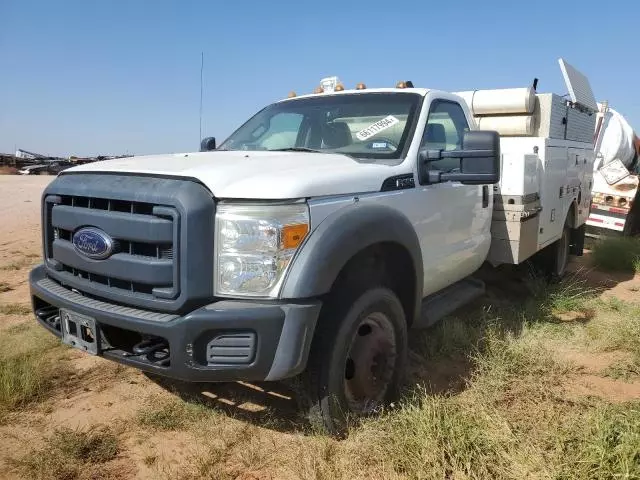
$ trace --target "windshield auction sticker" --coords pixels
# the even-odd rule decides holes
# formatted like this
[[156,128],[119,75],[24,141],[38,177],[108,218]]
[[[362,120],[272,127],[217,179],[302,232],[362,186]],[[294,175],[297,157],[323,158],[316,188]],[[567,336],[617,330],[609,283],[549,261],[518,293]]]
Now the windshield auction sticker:
[[392,115],[390,115],[376,122],[357,133],[356,136],[359,140],[363,141],[375,135],[380,132],[385,130],[400,122],[398,119]]

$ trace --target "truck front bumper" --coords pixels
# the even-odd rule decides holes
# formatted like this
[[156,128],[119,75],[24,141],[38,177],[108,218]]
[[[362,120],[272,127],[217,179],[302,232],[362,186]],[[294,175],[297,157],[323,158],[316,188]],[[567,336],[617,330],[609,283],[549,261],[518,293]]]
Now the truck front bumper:
[[245,380],[252,381],[277,380],[297,375],[305,368],[317,319],[321,308],[321,302],[312,300],[299,303],[286,303],[225,300],[215,302],[181,316],[153,312],[126,307],[97,300],[68,289],[47,277],[45,269],[42,265],[32,269],[29,277],[33,309],[39,323],[55,335],[63,338],[60,308],[90,321],[95,334],[91,334],[92,348],[98,355],[153,373],[185,381],[211,382]]

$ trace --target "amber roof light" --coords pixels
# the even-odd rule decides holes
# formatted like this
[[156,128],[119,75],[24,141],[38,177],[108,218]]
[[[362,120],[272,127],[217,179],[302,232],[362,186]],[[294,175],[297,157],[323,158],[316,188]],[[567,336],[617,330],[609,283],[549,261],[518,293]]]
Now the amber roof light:
[[412,82],[410,81],[400,81],[396,84],[396,88],[413,88],[414,86]]

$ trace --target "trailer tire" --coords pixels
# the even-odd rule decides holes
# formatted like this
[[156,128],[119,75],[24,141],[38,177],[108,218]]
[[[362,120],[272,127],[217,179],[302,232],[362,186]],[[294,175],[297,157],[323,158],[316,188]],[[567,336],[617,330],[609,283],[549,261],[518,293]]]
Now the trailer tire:
[[372,287],[359,294],[354,290],[351,295],[338,295],[328,301],[319,320],[307,369],[303,374],[298,397],[304,414],[313,429],[321,429],[336,437],[346,436],[350,422],[377,412],[396,397],[401,386],[407,358],[407,323],[401,302],[392,290],[381,287]]
[[622,234],[623,236],[634,237],[640,235],[640,210],[635,203],[633,207],[627,217],[625,222],[625,226]]

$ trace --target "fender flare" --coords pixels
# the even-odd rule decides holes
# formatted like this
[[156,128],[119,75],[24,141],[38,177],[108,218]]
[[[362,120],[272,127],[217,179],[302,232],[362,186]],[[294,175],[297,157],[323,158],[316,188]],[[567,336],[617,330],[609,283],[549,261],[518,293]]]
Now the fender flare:
[[411,257],[416,277],[415,282],[416,310],[420,306],[423,290],[423,269],[422,254],[419,241],[413,226],[407,217],[397,210],[383,205],[354,203],[331,214],[312,232],[294,258],[283,283],[280,297],[286,299],[296,299],[317,297],[328,293],[341,270],[351,258],[364,249],[375,244],[386,242],[396,243],[405,248]]

